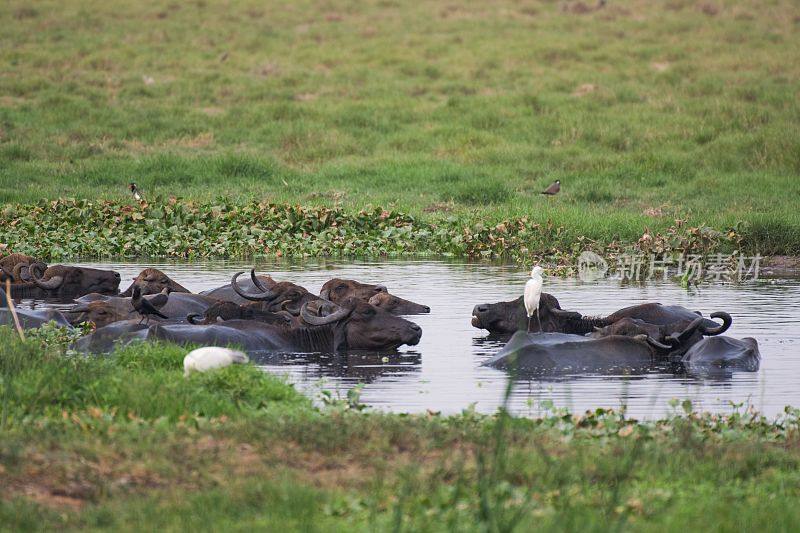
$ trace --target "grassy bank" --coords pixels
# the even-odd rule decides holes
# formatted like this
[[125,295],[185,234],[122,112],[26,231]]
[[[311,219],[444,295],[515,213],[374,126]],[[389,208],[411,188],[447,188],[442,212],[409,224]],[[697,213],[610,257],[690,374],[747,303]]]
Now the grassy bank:
[[800,492],[799,413],[793,409],[775,423],[745,412],[721,418],[693,413],[689,404],[668,420],[644,423],[626,419],[622,413],[604,410],[574,416],[555,410],[536,420],[465,413],[454,417],[385,415],[361,411],[353,398],[317,409],[289,386],[247,365],[183,379],[181,365],[184,350],[167,345],[128,349],[104,358],[66,357],[55,347],[19,343],[7,328],[0,328],[0,522],[7,529],[40,530],[87,528],[108,530],[262,528],[293,530],[462,530],[557,529],[604,530],[615,526],[646,530],[709,528],[717,530],[789,529],[799,518],[795,502]]
[[[353,213],[371,203],[427,220],[442,214],[480,221],[523,216],[536,223],[551,223],[592,239],[633,241],[647,227],[664,230],[677,217],[722,230],[744,221],[766,253],[800,254],[800,219],[796,207],[800,186],[800,109],[796,96],[798,33],[793,1],[770,2],[620,1],[595,10],[593,2],[507,2],[461,5],[437,1],[408,3],[380,1],[310,3],[214,2],[39,2],[34,6],[13,0],[0,13],[0,173],[0,202],[24,202],[61,197],[120,199],[129,180],[138,182],[147,195],[179,195],[207,202],[221,194],[241,201],[258,200],[344,207]],[[557,178],[564,188],[558,198],[543,198],[537,193]]]

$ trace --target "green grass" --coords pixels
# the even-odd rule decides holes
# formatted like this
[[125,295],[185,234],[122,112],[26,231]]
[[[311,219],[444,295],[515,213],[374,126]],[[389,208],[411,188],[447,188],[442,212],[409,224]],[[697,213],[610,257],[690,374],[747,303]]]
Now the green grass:
[[692,413],[690,402],[666,420],[639,423],[618,412],[602,409],[575,416],[545,404],[540,419],[513,418],[501,412],[489,417],[466,411],[459,416],[378,414],[356,409],[352,398],[316,408],[290,386],[248,364],[184,379],[180,362],[186,350],[167,344],[131,347],[105,357],[68,356],[54,344],[20,343],[11,329],[0,326],[0,522],[3,530],[186,530],[385,531],[607,530],[613,528],[647,531],[709,530],[790,530],[800,517],[795,503],[800,493],[800,411],[791,409],[775,423],[747,411],[721,417]]
[[[172,194],[206,201],[219,195],[360,208],[368,204],[388,206],[425,218],[439,209],[479,220],[524,215],[537,222],[551,221],[593,239],[636,239],[645,227],[664,229],[678,216],[723,230],[745,221],[769,253],[800,253],[800,109],[796,96],[800,65],[795,3],[789,1],[727,1],[611,2],[603,9],[578,14],[577,2],[533,1],[462,4],[437,1],[408,3],[386,0],[313,3],[215,2],[38,2],[9,1],[0,18],[0,202],[27,202],[45,197],[121,198],[132,179],[150,196]],[[555,199],[537,193],[558,178],[564,191]]]

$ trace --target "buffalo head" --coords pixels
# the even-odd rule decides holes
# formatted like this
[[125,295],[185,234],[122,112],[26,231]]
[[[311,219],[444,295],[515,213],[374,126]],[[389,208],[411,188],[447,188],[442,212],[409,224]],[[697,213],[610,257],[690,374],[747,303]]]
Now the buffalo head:
[[364,301],[386,310],[392,314],[399,315],[426,314],[430,312],[430,307],[397,297],[389,293],[386,287],[382,285],[367,284],[352,280],[335,278],[325,283],[320,292],[321,297],[335,303],[339,303],[351,297]]
[[[476,305],[473,310],[472,323],[473,327],[488,330],[491,334],[509,335],[519,330],[525,330],[527,326],[527,315],[524,305],[522,296],[512,301]],[[543,332],[550,332],[573,333],[577,323],[583,319],[580,313],[562,310],[557,299],[548,293],[541,293],[539,305],[539,314]]]
[[404,315],[425,314],[430,313],[430,307],[397,297],[387,292],[378,292],[369,299],[368,303],[385,310],[394,315]]
[[102,327],[112,323],[129,319],[132,315],[132,308],[130,304],[127,300],[119,303],[115,300],[101,300],[78,304],[67,312],[70,322],[75,325],[85,322],[92,322],[98,327]]
[[287,311],[295,316],[299,316],[302,305],[320,299],[320,297],[312,294],[303,287],[290,282],[273,282],[269,284],[263,284],[261,278],[256,276],[253,268],[251,272],[251,280],[254,286],[259,292],[247,292],[238,284],[237,279],[243,272],[238,272],[232,277],[231,286],[238,295],[248,300],[259,302],[260,310],[272,312]]
[[711,314],[711,318],[719,318],[724,322],[716,326],[709,326],[712,322],[698,315],[692,320],[683,319],[667,324],[652,324],[643,320],[628,317],[620,319],[605,327],[596,327],[590,336],[594,338],[601,338],[614,335],[633,337],[643,335],[655,342],[651,344],[662,352],[673,356],[682,354],[705,336],[719,335],[727,330],[732,322],[731,316],[724,312],[716,312]]
[[29,255],[17,253],[13,253],[0,259],[0,273],[4,274],[6,278],[10,278],[12,282],[28,282],[32,281],[32,276],[31,272],[35,273],[37,277],[41,277],[48,266],[44,263]]
[[388,291],[386,287],[382,285],[367,284],[352,280],[334,278],[325,283],[322,287],[320,292],[320,296],[325,299],[335,303],[340,303],[348,298],[353,297],[366,302],[378,293],[387,293]]
[[166,274],[159,270],[154,268],[145,268],[138,276],[133,279],[133,282],[120,296],[131,296],[134,286],[139,286],[142,295],[156,294],[161,293],[165,288],[172,292],[179,292],[186,293],[191,292],[170,278]]
[[93,292],[104,294],[113,294],[118,291],[120,280],[120,274],[114,271],[105,270],[83,267],[77,267],[62,265],[55,265],[47,268],[41,277],[37,276],[35,271],[31,271],[33,283],[40,289],[65,294],[77,295]]
[[334,328],[334,350],[392,350],[404,344],[417,345],[421,338],[422,330],[417,324],[393,315],[386,311],[356,298],[351,297],[338,304],[317,304],[317,315],[311,311],[309,304],[304,304],[300,315],[303,322],[312,326],[330,326]]

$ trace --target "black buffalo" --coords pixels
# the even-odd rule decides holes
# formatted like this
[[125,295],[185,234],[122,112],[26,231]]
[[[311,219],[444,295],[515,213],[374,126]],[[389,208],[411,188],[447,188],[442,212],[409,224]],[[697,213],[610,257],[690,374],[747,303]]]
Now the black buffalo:
[[13,283],[27,282],[32,281],[31,273],[34,272],[41,276],[47,268],[47,264],[27,254],[13,253],[0,258],[0,273],[4,278],[8,278]]
[[206,325],[197,325],[168,322],[142,327],[134,321],[119,322],[99,329],[94,333],[78,341],[77,348],[87,351],[109,351],[117,341],[125,342],[133,339],[154,340],[165,340],[181,344],[236,346],[251,352],[334,352],[350,350],[393,350],[404,344],[416,345],[421,337],[421,328],[417,325],[359,300],[350,299],[340,305],[320,305],[314,313],[313,306],[304,305],[301,311],[302,325],[283,326],[252,320],[229,320],[221,323]]
[[[77,304],[66,312],[73,324],[84,322],[93,322],[96,326],[101,327],[116,322],[140,317],[131,305],[131,299],[126,297],[108,296],[97,294],[90,294],[78,299]],[[167,302],[159,311],[172,319],[183,320],[189,315],[197,314],[201,315],[205,313],[207,309],[217,303],[215,299],[200,295],[184,293],[170,293]],[[148,299],[160,296],[158,295],[147,295]]]
[[142,295],[158,294],[166,289],[171,293],[189,293],[190,291],[173,280],[160,270],[153,268],[146,268],[140,272],[138,276],[133,279],[133,283],[124,291],[119,296],[131,297],[134,286],[139,286]]
[[[251,279],[247,280],[237,281],[239,290],[249,294],[252,293],[263,292],[262,288],[271,288],[277,283],[270,275],[262,275],[256,276],[253,268],[251,271]],[[201,294],[214,298],[221,301],[227,301],[239,304],[246,304],[253,301],[239,295],[231,282],[227,284],[210,290],[202,291]]]
[[31,269],[31,281],[12,284],[12,295],[16,298],[72,298],[94,292],[104,294],[117,294],[121,277],[118,272],[85,267],[79,267],[63,265],[55,265],[47,268],[41,275],[35,270]]
[[246,305],[242,305],[227,301],[219,301],[207,308],[204,313],[192,313],[187,316],[187,321],[192,324],[213,324],[221,321],[234,320],[256,320],[267,323],[274,324],[279,324],[288,326],[294,322],[294,317],[287,311],[272,312],[263,310],[256,305],[250,304]]
[[364,283],[347,279],[335,278],[326,282],[321,288],[320,297],[335,303],[339,303],[349,298],[356,298],[382,308],[395,315],[409,315],[430,313],[430,307],[397,297],[389,293],[386,287],[382,285]]
[[250,276],[254,291],[247,291],[238,283],[238,277],[245,272],[239,272],[233,275],[231,282],[231,287],[237,295],[249,302],[251,306],[255,307],[262,311],[275,312],[286,311],[295,316],[299,316],[301,308],[306,304],[322,299],[320,297],[311,293],[303,287],[288,281],[274,282],[267,284],[262,283],[260,278],[255,275],[255,271],[251,270]]
[[704,370],[729,369],[755,372],[759,369],[761,357],[757,341],[749,337],[738,339],[724,336],[704,338],[692,346],[681,358],[681,362],[687,369],[700,371]]
[[[481,329],[487,329],[490,333],[500,335],[510,335],[517,331],[527,329],[528,318],[524,305],[522,296],[511,301],[488,304],[481,304],[474,307],[472,317],[472,326]],[[593,330],[593,324],[582,317],[580,313],[563,310],[555,297],[547,293],[541,293],[539,308],[539,316],[542,327],[542,332],[556,332],[582,334]]]
[[594,338],[600,338],[613,335],[633,336],[645,335],[669,346],[668,355],[673,357],[682,354],[705,336],[719,335],[726,331],[732,324],[732,317],[726,312],[716,312],[711,314],[711,318],[719,318],[724,322],[719,326],[709,327],[709,320],[695,314],[690,313],[682,320],[666,324],[652,324],[637,318],[623,318],[603,328],[596,327],[594,332],[588,335]]
[[[624,308],[604,317],[585,316],[577,312],[562,310],[556,297],[542,292],[539,308],[543,332],[556,332],[583,335],[594,331],[598,328],[605,328],[624,318],[637,319],[649,324],[664,326],[679,323],[689,324],[701,315],[682,306],[653,303],[640,304]],[[522,297],[511,301],[477,305],[473,310],[472,325],[477,328],[487,329],[490,333],[500,335],[510,335],[517,331],[527,329],[527,316]],[[712,331],[720,326],[712,320],[705,319],[698,324]]]
[[557,333],[527,333],[519,330],[511,338],[504,348],[483,365],[524,373],[575,372],[642,371],[651,367],[659,361],[657,350],[662,350],[668,347],[659,344],[646,335],[632,337],[614,335],[596,339],[580,335]]

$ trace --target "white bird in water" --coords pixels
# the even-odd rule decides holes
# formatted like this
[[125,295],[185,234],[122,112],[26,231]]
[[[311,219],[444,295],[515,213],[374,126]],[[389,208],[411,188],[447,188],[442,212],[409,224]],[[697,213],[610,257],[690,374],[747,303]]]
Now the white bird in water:
[[204,347],[193,350],[184,357],[184,375],[188,376],[193,372],[204,372],[215,369],[226,367],[235,364],[242,364],[248,361],[247,355],[242,352],[226,348],[216,347]]
[[530,277],[526,284],[524,292],[524,304],[527,312],[528,320],[528,332],[530,332],[531,317],[536,314],[540,333],[542,328],[538,310],[542,291],[543,281],[542,275],[543,269],[538,266],[534,266],[531,272]]

